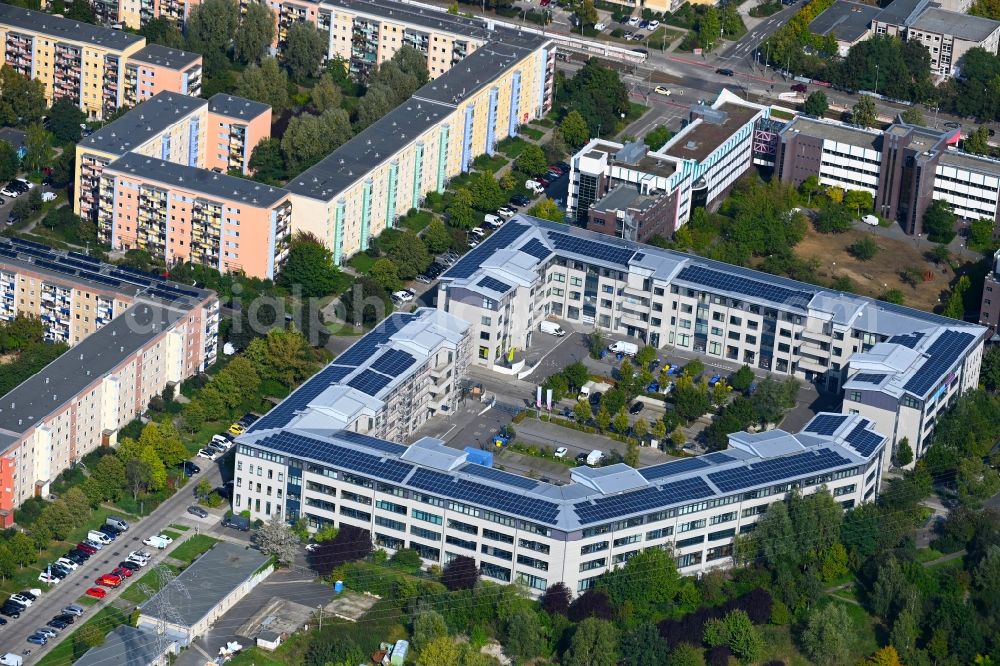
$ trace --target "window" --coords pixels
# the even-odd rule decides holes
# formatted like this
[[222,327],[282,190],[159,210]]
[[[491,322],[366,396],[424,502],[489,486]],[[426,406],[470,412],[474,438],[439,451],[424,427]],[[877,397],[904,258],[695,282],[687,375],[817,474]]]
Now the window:
[[411,524],[410,529],[410,533],[421,538],[435,541],[439,541],[441,537],[440,533],[425,529]]
[[404,523],[385,517],[376,515],[375,518],[375,524],[379,526],[384,527],[402,532],[405,532],[406,527]]
[[862,395],[861,391],[851,391],[849,394],[849,399],[852,401],[860,401],[862,396]]
[[492,325],[492,321],[491,317],[482,316],[481,319],[481,325],[486,326],[490,326]]
[[676,548],[682,548],[703,543],[705,539],[704,534],[699,536],[693,537],[686,539],[680,540],[676,542]]
[[448,519],[448,528],[457,530],[465,533],[474,535],[478,534],[478,529],[476,526],[452,519]]
[[580,551],[581,555],[585,555],[593,553],[602,551],[608,549],[609,545],[608,540],[582,546]]
[[581,563],[579,567],[579,571],[582,572],[590,571],[599,568],[605,567],[607,562],[606,558],[600,558]]
[[615,548],[627,545],[641,541],[643,535],[639,534],[629,536],[620,538],[614,540],[613,545]]
[[513,544],[514,540],[513,537],[487,528],[484,528],[482,532],[484,538],[509,544]]
[[735,528],[729,528],[729,529],[713,532],[708,533],[708,541],[716,541],[724,539],[733,537],[736,532]]
[[417,519],[437,525],[442,525],[443,520],[440,516],[415,509],[412,509],[411,516]]

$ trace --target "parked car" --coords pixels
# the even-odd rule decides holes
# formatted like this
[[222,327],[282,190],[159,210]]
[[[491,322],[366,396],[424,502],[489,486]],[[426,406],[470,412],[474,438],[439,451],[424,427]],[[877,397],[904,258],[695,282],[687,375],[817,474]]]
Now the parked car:
[[29,607],[33,604],[34,600],[28,597],[21,594],[12,594],[9,599],[9,601],[13,601],[25,607]]
[[732,77],[736,75],[732,69],[724,68],[717,68],[715,73],[725,76]]
[[790,86],[792,91],[800,93],[806,93],[808,89],[806,85],[802,83],[796,83]]
[[178,465],[184,472],[186,475],[191,476],[200,473],[201,469],[199,466],[189,461],[184,461]]
[[62,614],[57,615],[52,619],[57,619],[65,622],[68,624],[73,624],[75,621],[75,616],[71,614],[62,613]]
[[91,547],[95,549],[95,552],[103,549],[105,545],[101,543],[92,539],[88,538],[83,541],[84,544]]
[[27,642],[38,645],[42,646],[47,644],[48,638],[40,633],[35,633],[27,637]]
[[39,582],[43,582],[49,584],[56,584],[61,580],[56,575],[44,571],[39,574],[38,579]]
[[497,210],[497,214],[502,217],[507,218],[513,217],[517,212],[511,208],[507,207],[502,207]]
[[247,413],[237,421],[239,423],[247,427],[251,426],[254,423],[260,418],[257,414]]
[[140,570],[140,566],[137,562],[128,560],[124,560],[119,563],[119,568],[123,568],[128,569],[134,572]]
[[131,569],[124,567],[119,566],[112,570],[112,574],[117,576],[123,579],[131,577],[134,573]]
[[238,423],[234,423],[229,427],[228,432],[233,434],[234,436],[238,436],[244,433],[246,428],[242,425]]
[[554,457],[559,458],[564,458],[568,453],[567,447],[561,446],[556,449],[554,453]]
[[525,206],[529,204],[531,200],[527,196],[521,195],[515,195],[510,198],[510,203],[516,206],[521,207]]
[[133,559],[144,560],[139,562],[140,566],[144,566],[146,562],[151,558],[151,554],[146,551],[136,550],[129,553],[127,559]]
[[250,527],[250,523],[249,519],[243,516],[233,515],[223,519],[222,524],[224,527],[228,527],[242,531],[249,531]]
[[146,538],[143,542],[144,544],[159,549],[164,549],[169,543],[157,535]]
[[76,616],[81,616],[84,612],[85,608],[75,604],[71,604],[62,609],[62,614],[70,614]]
[[209,514],[205,509],[199,506],[192,505],[187,508],[187,513],[191,514],[200,518],[207,518]]
[[644,408],[644,404],[640,401],[635,401],[629,408],[629,414],[634,415],[639,414]]
[[203,448],[199,450],[197,456],[213,461],[218,457],[218,452],[211,449]]
[[641,18],[636,16],[628,18],[627,24],[631,27],[635,27],[639,26],[641,22]]
[[54,618],[47,623],[47,627],[48,626],[55,628],[59,630],[65,629],[70,624],[63,621]]
[[578,465],[582,465],[586,464],[587,460],[587,453],[580,453],[575,457],[575,461]]
[[24,607],[17,604],[6,603],[0,606],[0,614],[15,619],[19,618],[21,613],[25,610]]
[[41,627],[35,631],[36,633],[44,635],[49,638],[54,637],[58,635],[58,631],[51,627]]
[[66,553],[66,558],[71,560],[80,565],[90,559],[90,553],[78,547]]
[[97,585],[114,588],[117,588],[122,582],[123,578],[113,574],[105,574],[98,577],[95,581]]
[[102,588],[98,587],[90,587],[85,592],[86,595],[99,599],[106,597],[107,591]]

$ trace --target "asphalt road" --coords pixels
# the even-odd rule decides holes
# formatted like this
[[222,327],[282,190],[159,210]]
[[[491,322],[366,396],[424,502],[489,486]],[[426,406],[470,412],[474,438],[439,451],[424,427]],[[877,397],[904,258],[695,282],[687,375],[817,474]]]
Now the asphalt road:
[[[204,478],[216,486],[221,483],[222,476],[219,466],[199,457],[196,463],[203,470],[182,489],[147,516],[131,523],[130,529],[110,545],[99,551],[70,575],[47,591],[16,620],[8,618],[8,624],[0,629],[0,651],[21,654],[26,650],[31,650],[30,656],[25,656],[25,664],[34,663],[101,608],[108,605],[153,565],[162,561],[165,555],[185,539],[177,539],[166,549],[161,551],[142,545],[143,539],[160,532],[172,522],[179,522],[180,515],[195,518],[186,513],[186,508],[193,503],[192,490],[197,482]],[[44,646],[37,646],[26,642],[26,638],[60,612],[62,608],[78,600],[100,575],[109,572],[133,550],[146,550],[153,555],[151,562],[116,589],[107,588],[108,596],[88,608],[81,618]],[[206,526],[218,523],[218,515],[212,520],[206,519]],[[46,584],[38,583],[35,587],[46,588]]]

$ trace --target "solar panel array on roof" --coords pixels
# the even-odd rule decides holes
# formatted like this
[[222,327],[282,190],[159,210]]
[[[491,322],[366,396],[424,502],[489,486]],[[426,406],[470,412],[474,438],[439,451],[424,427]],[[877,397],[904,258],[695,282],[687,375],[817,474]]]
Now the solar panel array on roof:
[[253,432],[267,429],[283,427],[291,420],[296,411],[302,410],[319,395],[333,384],[340,381],[354,370],[354,368],[330,365],[312,377],[278,405],[273,408],[261,418],[251,425],[248,431]]
[[466,278],[470,276],[479,268],[483,261],[499,249],[508,247],[522,234],[529,228],[525,225],[514,222],[508,222],[479,245],[469,252],[446,272],[443,277],[458,278]]
[[904,390],[923,396],[940,380],[944,374],[957,360],[966,347],[973,341],[974,337],[971,333],[949,330],[944,330],[930,346],[926,352],[929,357],[907,382],[904,386]]
[[549,237],[556,249],[562,251],[588,257],[618,265],[626,266],[635,253],[631,249],[580,238],[562,233],[550,233]]
[[721,464],[737,460],[736,456],[723,452],[715,452],[702,456],[701,459],[716,464]]
[[865,457],[870,457],[882,442],[884,438],[878,434],[865,429],[869,422],[863,419],[847,436],[845,439],[859,454]]
[[500,483],[528,490],[535,488],[538,484],[538,481],[474,463],[468,463],[459,468],[459,471]]
[[404,445],[380,439],[352,431],[345,431],[337,432],[336,437],[343,440],[362,445],[389,453],[398,455],[404,453],[408,447]]
[[536,238],[532,238],[531,240],[519,249],[519,251],[524,252],[534,257],[540,261],[546,260],[553,252]]
[[689,458],[638,469],[639,473],[647,480],[652,480],[672,476],[694,470],[708,467],[709,463],[705,462],[702,458]]
[[635,491],[585,501],[574,504],[574,509],[581,523],[588,524],[609,520],[629,515],[651,511],[671,505],[705,498],[714,495],[713,491],[701,477],[694,477],[673,482],[669,482],[659,487],[645,488]]
[[754,280],[738,275],[715,270],[700,266],[687,266],[678,273],[678,279],[695,283],[710,288],[735,293],[768,301],[790,305],[803,308],[807,306],[814,294],[808,292],[790,289]]
[[634,261],[640,262],[644,260],[645,258],[645,253],[637,253],[633,258]]
[[559,513],[559,507],[555,503],[526,496],[481,483],[455,478],[449,475],[425,469],[417,468],[407,484],[421,490],[481,506],[492,508],[502,512],[519,516],[545,524],[555,524]]
[[390,383],[391,378],[368,369],[365,369],[358,375],[354,377],[348,382],[348,386],[361,391],[371,396],[375,396]]
[[887,375],[880,373],[859,373],[850,379],[851,381],[866,382],[866,383],[879,384]]
[[416,363],[416,359],[410,354],[400,350],[392,349],[388,349],[377,358],[371,365],[371,369],[377,371],[390,377],[398,377]]
[[920,332],[909,334],[904,334],[896,335],[888,339],[889,343],[899,344],[907,347],[911,349],[915,348],[919,341],[923,338],[924,334]]
[[357,367],[370,358],[380,344],[384,344],[405,325],[416,318],[416,314],[400,313],[394,313],[333,361],[339,365]]
[[849,460],[828,449],[818,449],[753,463],[751,466],[742,466],[731,469],[709,473],[708,477],[721,491],[727,493],[786,480],[804,477],[820,470],[850,464]]
[[274,449],[295,457],[304,458],[330,464],[335,467],[360,473],[374,480],[397,482],[402,482],[413,469],[413,465],[394,459],[387,459],[324,441],[317,440],[293,433],[284,431],[269,436],[260,441],[259,445]]
[[832,436],[836,431],[847,418],[846,416],[842,415],[823,414],[816,417],[807,425],[804,431],[826,436]]
[[477,285],[494,291],[503,294],[510,290],[511,286],[492,277],[487,276],[478,281]]

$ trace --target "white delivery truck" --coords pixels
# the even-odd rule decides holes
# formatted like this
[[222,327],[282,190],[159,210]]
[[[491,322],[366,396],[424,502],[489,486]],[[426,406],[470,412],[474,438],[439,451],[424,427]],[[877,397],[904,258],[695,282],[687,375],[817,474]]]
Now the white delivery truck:
[[540,324],[540,331],[554,336],[561,337],[565,335],[565,331],[555,322],[544,320]]
[[602,451],[598,450],[592,450],[588,455],[586,461],[588,466],[595,466],[603,459],[604,455]]
[[638,344],[624,341],[617,341],[608,346],[608,350],[613,353],[623,353],[629,356],[634,356],[638,351]]

